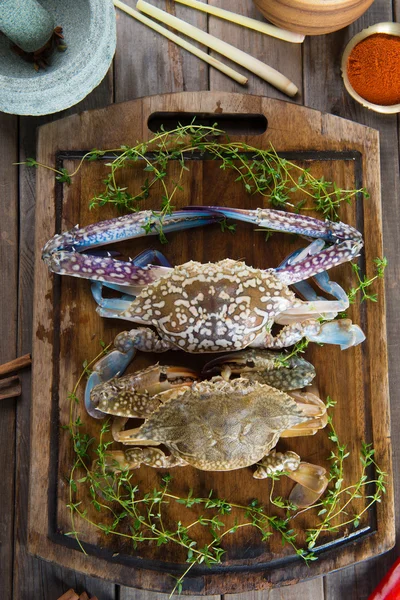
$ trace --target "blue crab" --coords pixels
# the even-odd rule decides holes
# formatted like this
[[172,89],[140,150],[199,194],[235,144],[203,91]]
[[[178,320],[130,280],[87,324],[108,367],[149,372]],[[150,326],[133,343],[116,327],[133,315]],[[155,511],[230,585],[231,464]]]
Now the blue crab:
[[[340,286],[330,280],[325,270],[355,258],[363,245],[362,235],[349,225],[268,209],[247,210],[233,209],[212,206],[192,208],[161,216],[150,210],[71,230],[50,240],[43,249],[43,258],[52,272],[90,279],[98,313],[104,317],[119,318],[155,328],[141,327],[120,334],[115,346],[128,356],[132,348],[150,352],[163,352],[174,348],[194,353],[239,351],[247,347],[280,349],[292,345],[304,337],[311,341],[338,344],[344,349],[360,343],[366,338],[360,328],[348,319],[333,321],[337,313],[348,308],[348,298]],[[226,217],[239,219],[273,230],[300,234],[307,238],[316,238],[309,246],[292,254],[276,269],[261,270],[231,259],[205,264],[191,261],[173,268],[158,251],[144,252],[132,261],[117,260],[110,255],[93,255],[93,248],[124,239],[159,233],[160,217],[165,232],[208,224]],[[305,280],[311,277],[323,291],[337,298],[329,301],[319,296]],[[121,298],[103,298],[102,293],[103,284],[123,293]],[[283,327],[275,336],[271,330],[275,323]],[[304,299],[300,299],[288,286],[292,286]]]
[[[105,471],[119,471],[139,468],[142,464],[156,468],[182,467],[188,465],[204,471],[228,471],[256,465],[255,478],[262,479],[282,470],[297,483],[289,499],[299,507],[304,507],[316,501],[326,488],[328,482],[323,467],[303,462],[295,452],[289,451],[282,453],[274,450],[279,438],[312,435],[327,424],[326,407],[315,393],[301,389],[310,384],[315,375],[314,367],[304,359],[294,358],[284,361],[285,357],[264,351],[247,350],[237,355],[231,355],[215,360],[204,368],[205,373],[220,372],[209,380],[200,380],[196,373],[186,368],[155,365],[142,371],[104,381],[92,388],[89,384],[91,410],[104,416],[113,415],[112,433],[115,440],[131,447],[126,450],[113,450],[108,452],[105,461]],[[129,418],[138,418],[146,420],[138,429],[123,430]],[[104,373],[104,365],[114,361],[112,354],[101,359],[95,367],[97,373]]]

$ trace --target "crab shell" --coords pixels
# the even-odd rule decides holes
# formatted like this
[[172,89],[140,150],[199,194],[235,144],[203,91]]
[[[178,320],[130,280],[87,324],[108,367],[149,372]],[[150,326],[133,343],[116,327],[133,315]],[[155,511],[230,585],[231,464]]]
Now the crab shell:
[[119,440],[126,444],[165,445],[174,456],[201,470],[212,471],[227,471],[253,465],[266,456],[277,443],[281,433],[290,428],[310,420],[301,410],[290,396],[270,386],[242,378],[235,379],[228,382],[220,377],[216,377],[209,381],[198,382],[182,390],[174,390],[167,401],[158,407],[139,429],[121,432]]
[[296,307],[302,304],[288,287],[279,280],[272,269],[266,271],[250,267],[243,262],[226,259],[216,263],[203,264],[191,261],[175,268],[168,275],[145,287],[132,303],[129,309],[122,314],[121,318],[155,326],[162,338],[186,352],[218,352],[244,349],[253,342],[274,319],[274,317],[291,307]]

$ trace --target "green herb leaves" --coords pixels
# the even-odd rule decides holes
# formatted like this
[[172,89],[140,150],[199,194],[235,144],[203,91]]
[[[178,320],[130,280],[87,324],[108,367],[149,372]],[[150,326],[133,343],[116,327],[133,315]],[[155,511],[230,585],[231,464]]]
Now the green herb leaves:
[[[104,180],[104,190],[91,200],[90,207],[112,204],[123,210],[139,211],[146,208],[145,203],[155,185],[161,186],[160,223],[158,228],[161,236],[163,216],[172,212],[174,196],[183,189],[183,179],[185,171],[189,171],[190,160],[196,153],[219,162],[221,170],[232,171],[235,181],[242,184],[246,193],[260,195],[260,207],[266,202],[273,208],[294,210],[298,212],[314,211],[331,220],[338,220],[338,211],[342,202],[349,203],[358,196],[369,197],[365,189],[341,189],[333,182],[314,176],[310,170],[280,156],[272,146],[268,149],[260,149],[241,142],[231,142],[224,132],[215,125],[209,127],[198,125],[194,122],[188,126],[178,126],[175,130],[167,132],[162,129],[147,142],[137,142],[135,146],[123,146],[116,149],[102,150],[95,149],[85,154],[73,173],[68,173],[65,168],[55,169],[38,163],[30,157],[23,164],[33,167],[45,167],[55,172],[57,181],[69,184],[85,162],[111,157],[105,164],[109,171]],[[119,174],[136,163],[142,165],[145,176],[137,191],[130,190],[119,181]],[[172,163],[179,164],[177,180],[168,181],[167,175]]]
[[[375,452],[371,444],[361,443],[360,457],[361,469],[360,479],[354,484],[346,485],[344,472],[345,468],[345,461],[349,458],[350,453],[345,445],[340,444],[336,430],[333,424],[332,416],[328,415],[328,437],[334,445],[334,449],[328,459],[331,463],[329,477],[330,485],[327,492],[317,505],[320,509],[317,516],[323,517],[317,527],[307,530],[306,540],[309,549],[314,548],[318,538],[324,532],[338,533],[353,525],[355,529],[359,526],[361,518],[375,502],[380,502],[385,489],[385,473],[381,471],[374,459]],[[368,489],[372,484],[375,488],[374,494],[365,496],[366,504],[356,515],[351,513],[352,501],[363,497],[364,487]],[[326,403],[327,408],[333,408],[336,404],[329,396]],[[373,479],[369,478],[367,472],[371,469],[375,471]],[[347,517],[343,522],[343,516]]]
[[374,261],[376,273],[375,276],[369,278],[365,275],[362,279],[361,274],[361,269],[357,264],[353,263],[351,265],[353,270],[357,277],[358,285],[354,288],[352,288],[348,294],[350,304],[353,304],[359,293],[361,294],[361,302],[368,300],[377,303],[378,297],[376,293],[372,294],[368,291],[369,287],[378,279],[383,278],[388,262],[384,256],[383,258],[375,258]]

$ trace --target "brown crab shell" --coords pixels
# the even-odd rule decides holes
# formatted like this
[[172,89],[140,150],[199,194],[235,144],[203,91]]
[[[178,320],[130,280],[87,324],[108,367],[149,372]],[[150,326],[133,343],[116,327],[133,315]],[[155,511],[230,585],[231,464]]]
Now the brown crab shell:
[[282,432],[309,419],[298,407],[293,399],[285,393],[267,385],[241,378],[228,382],[217,376],[214,380],[195,383],[191,387],[179,391],[156,410],[135,433],[134,438],[127,443],[140,444],[147,441],[165,444],[173,455],[182,459],[198,469],[209,471],[227,471],[253,465],[264,457],[276,444]]

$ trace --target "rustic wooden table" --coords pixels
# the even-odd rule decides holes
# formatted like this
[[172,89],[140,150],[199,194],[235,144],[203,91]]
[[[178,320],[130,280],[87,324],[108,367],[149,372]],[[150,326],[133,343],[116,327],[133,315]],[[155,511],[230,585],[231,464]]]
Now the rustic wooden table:
[[[32,342],[33,239],[35,202],[35,171],[11,165],[35,154],[35,131],[37,126],[69,114],[147,95],[186,90],[222,90],[243,92],[241,87],[125,15],[117,12],[118,44],[114,64],[101,85],[82,102],[65,113],[43,118],[17,117],[0,113],[0,286],[1,292],[0,331],[1,335],[0,364],[30,351]],[[396,260],[400,244],[399,158],[398,119],[394,116],[379,116],[356,105],[345,92],[340,77],[340,58],[347,40],[364,27],[374,23],[400,19],[400,0],[376,0],[367,13],[351,27],[331,35],[307,39],[302,47],[284,43],[200,14],[166,0],[168,10],[265,61],[283,72],[297,84],[300,91],[295,102],[357,121],[379,130],[381,134],[382,170],[382,193],[385,253],[389,260],[386,283],[394,471],[396,475],[400,462],[400,373],[397,362],[400,343],[400,317],[397,313],[400,273]],[[96,595],[101,600],[155,600],[165,595],[118,587],[59,567],[34,558],[27,553],[26,540],[30,410],[30,374],[26,370],[22,375],[22,396],[17,400],[2,400],[0,410],[0,438],[3,442],[0,457],[0,471],[5,478],[0,488],[0,582],[1,598],[55,600],[70,587]],[[366,598],[398,555],[398,548],[385,555],[329,575],[286,588],[230,596],[231,600],[246,600],[308,598],[314,600],[347,599],[362,600]],[[251,0],[208,0],[213,4],[251,16],[257,16]],[[280,93],[256,77],[250,75],[247,92],[285,99]],[[400,522],[399,476],[395,476],[398,522]],[[165,5],[165,0],[156,0],[159,6]]]

